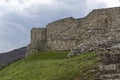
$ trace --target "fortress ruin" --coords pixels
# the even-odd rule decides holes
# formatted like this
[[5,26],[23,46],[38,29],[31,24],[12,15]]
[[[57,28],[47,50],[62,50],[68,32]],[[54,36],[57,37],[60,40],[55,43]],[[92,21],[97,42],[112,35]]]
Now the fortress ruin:
[[33,28],[31,31],[31,42],[27,49],[27,51],[26,55],[31,55],[29,54],[35,53],[41,51],[50,50],[54,51],[65,50],[70,50],[75,47],[84,42],[89,42],[89,43],[93,42],[97,42],[107,40],[120,40],[120,7],[116,7],[114,8],[100,9],[94,10],[87,15],[86,17],[78,19],[75,19],[71,17],[56,21],[51,23],[46,26],[46,28]]

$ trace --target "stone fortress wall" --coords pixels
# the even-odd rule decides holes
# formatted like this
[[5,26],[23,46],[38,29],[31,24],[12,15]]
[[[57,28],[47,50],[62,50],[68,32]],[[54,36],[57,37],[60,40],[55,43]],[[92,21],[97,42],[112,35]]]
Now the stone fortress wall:
[[46,28],[33,28],[31,31],[31,42],[27,49],[27,55],[40,51],[49,50],[57,50],[55,51],[64,50],[70,50],[75,47],[84,42],[89,42],[89,43],[102,41],[107,40],[120,40],[120,7],[116,7],[114,8],[102,9],[94,10],[88,15],[86,17],[78,19],[75,19],[71,17],[56,21],[47,25]]

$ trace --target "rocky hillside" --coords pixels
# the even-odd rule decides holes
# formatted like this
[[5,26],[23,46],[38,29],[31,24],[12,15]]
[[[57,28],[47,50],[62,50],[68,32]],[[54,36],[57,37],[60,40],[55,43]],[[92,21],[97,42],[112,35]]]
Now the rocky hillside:
[[8,65],[21,59],[25,57],[26,47],[21,47],[23,48],[16,49],[9,52],[1,53],[0,56],[0,69],[1,69]]

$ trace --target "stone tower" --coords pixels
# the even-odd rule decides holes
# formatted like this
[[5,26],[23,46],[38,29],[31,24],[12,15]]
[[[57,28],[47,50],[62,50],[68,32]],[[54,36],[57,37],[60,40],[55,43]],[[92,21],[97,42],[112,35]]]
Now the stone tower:
[[31,31],[31,43],[28,47],[27,50],[27,54],[25,55],[28,55],[28,53],[31,54],[34,52],[35,53],[40,51],[44,51],[46,46],[46,37],[47,39],[46,34],[46,28],[33,28]]

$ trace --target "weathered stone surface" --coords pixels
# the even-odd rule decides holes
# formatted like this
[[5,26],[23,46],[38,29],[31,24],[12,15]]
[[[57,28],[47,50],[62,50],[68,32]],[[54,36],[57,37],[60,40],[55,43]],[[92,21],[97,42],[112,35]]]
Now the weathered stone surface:
[[113,64],[109,64],[111,65],[105,65],[99,66],[99,71],[110,71],[117,70],[117,65]]
[[72,57],[76,55],[82,54],[83,53],[92,51],[96,50],[97,46],[96,48],[95,45],[90,43],[81,43],[81,44],[71,50],[67,56],[68,57]]
[[120,80],[120,59],[119,61],[120,57],[120,53],[113,52],[112,54],[110,53],[104,53],[100,54],[102,60],[100,65],[99,63],[98,71],[99,75],[99,79],[104,80]]
[[44,51],[46,47],[46,28],[33,28],[31,31],[31,42],[29,46],[27,48],[26,52],[26,56],[31,54],[34,53],[38,52],[39,51]]
[[[98,55],[103,56],[108,55],[112,53],[112,54],[115,53],[120,53],[120,48],[119,44],[120,46],[120,41],[112,40],[106,40],[102,41],[90,42],[89,41],[84,43],[82,43],[76,47],[75,47],[72,49],[71,50],[68,55],[68,57],[70,57],[83,53],[87,52],[94,51],[98,53]],[[115,54],[118,55],[120,54]]]
[[[32,32],[31,43],[29,47],[28,48],[27,55],[32,53],[35,52],[43,50],[70,50],[79,45],[86,42],[90,44],[91,43],[97,43],[106,41],[115,40],[119,41],[120,39],[120,8],[118,7],[116,8],[112,8],[104,9],[94,10],[88,15],[85,18],[75,19],[71,17],[56,21],[47,25],[47,27],[43,29],[33,29]],[[120,45],[116,45],[111,48],[119,47],[118,46]],[[91,47],[87,47],[84,49],[89,48]]]
[[115,73],[117,74],[107,74],[103,75],[99,78],[101,78],[101,80],[120,80],[120,73]]

